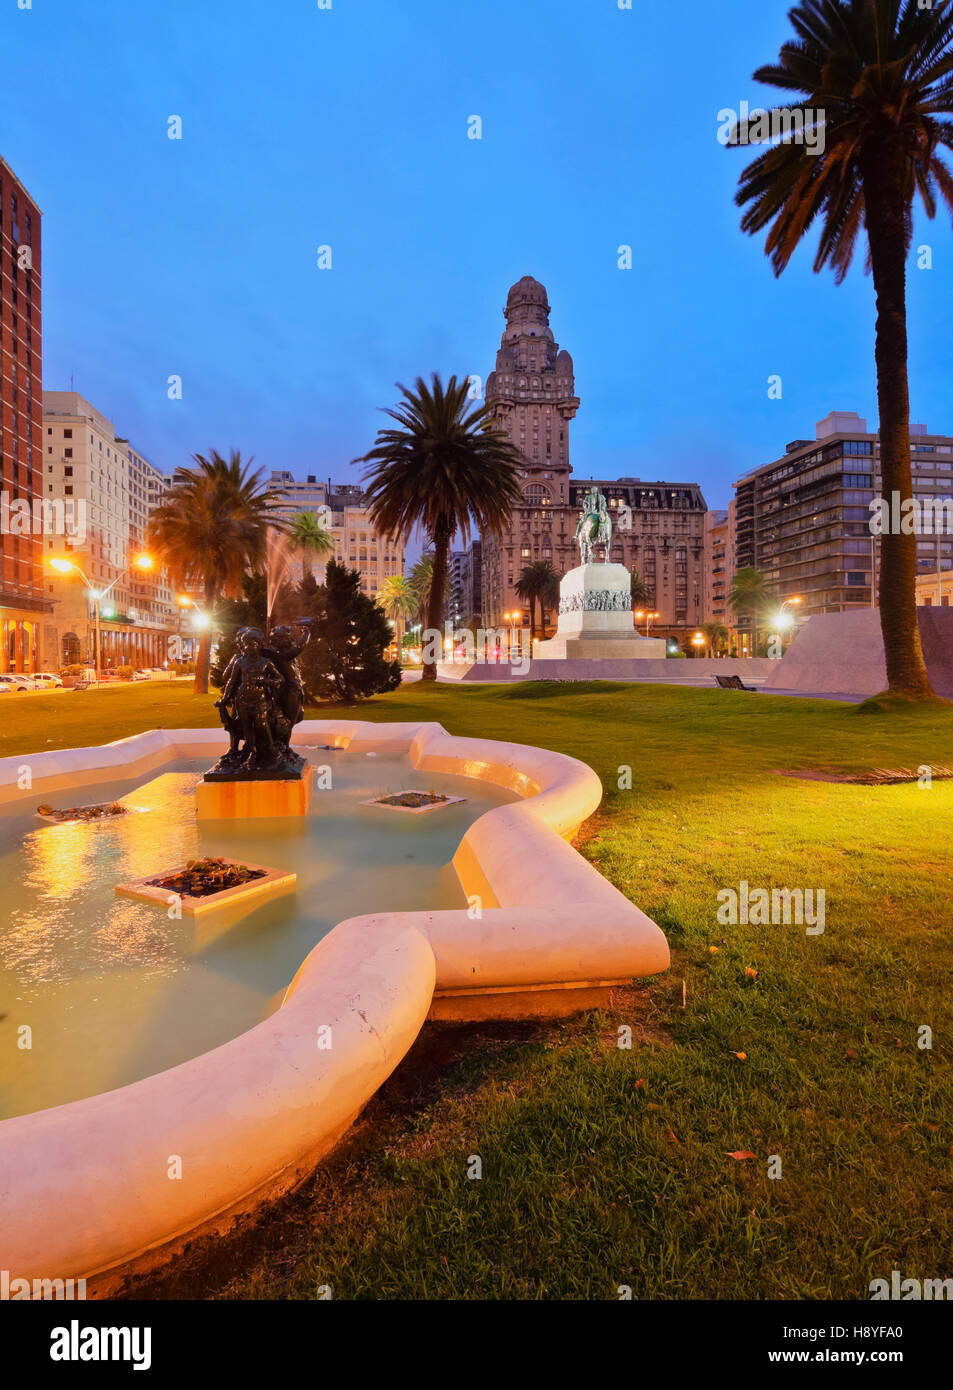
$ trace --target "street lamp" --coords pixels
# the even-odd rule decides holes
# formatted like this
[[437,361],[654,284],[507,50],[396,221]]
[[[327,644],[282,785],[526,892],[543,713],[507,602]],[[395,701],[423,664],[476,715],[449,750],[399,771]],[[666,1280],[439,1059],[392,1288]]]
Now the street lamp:
[[695,648],[695,654],[698,655],[700,649],[705,643],[705,637],[701,632],[697,632],[692,639],[692,644]]
[[804,599],[800,596],[794,596],[783,601],[776,616],[775,623],[779,630],[786,632],[790,631],[796,624],[796,616],[790,609],[794,606],[802,604]]
[[652,620],[657,620],[660,616],[659,611],[648,611],[639,609],[635,612],[634,616],[636,620],[641,621],[644,617],[646,621],[646,629],[645,634],[648,638]]
[[102,601],[116,584],[134,568],[144,571],[151,571],[155,565],[154,557],[144,552],[135,557],[103,590],[96,589],[80,566],[66,557],[50,557],[48,561],[49,568],[58,574],[65,575],[75,571],[87,586],[87,594],[94,602],[95,660],[95,672],[97,685],[101,677],[101,616],[112,616],[113,608],[101,609]]

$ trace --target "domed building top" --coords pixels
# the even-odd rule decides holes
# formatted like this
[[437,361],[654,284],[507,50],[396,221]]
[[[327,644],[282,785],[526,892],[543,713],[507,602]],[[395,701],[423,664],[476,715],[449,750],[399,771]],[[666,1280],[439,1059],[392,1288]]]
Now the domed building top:
[[530,275],[523,277],[510,288],[507,298],[507,308],[516,303],[528,301],[544,305],[548,314],[549,308],[547,292],[544,286]]
[[561,375],[573,375],[574,371],[574,365],[572,356],[565,348],[559,351],[556,360],[556,370]]

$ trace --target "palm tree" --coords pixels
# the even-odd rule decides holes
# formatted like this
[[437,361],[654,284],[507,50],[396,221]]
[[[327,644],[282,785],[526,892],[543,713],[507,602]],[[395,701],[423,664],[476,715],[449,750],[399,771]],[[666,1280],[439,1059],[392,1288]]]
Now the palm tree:
[[536,561],[522,569],[514,586],[515,591],[522,601],[528,601],[530,610],[530,627],[531,649],[536,637],[536,603],[539,602],[542,617],[544,608],[558,602],[559,590],[559,577],[549,561]]
[[630,580],[631,599],[633,608],[642,607],[652,602],[653,592],[651,587],[633,570]]
[[[523,501],[518,477],[523,456],[496,427],[491,408],[484,404],[470,410],[469,381],[451,376],[445,387],[435,372],[430,387],[419,377],[412,392],[398,383],[403,399],[395,408],[384,410],[398,426],[379,431],[374,447],[357,461],[373,465],[365,474],[371,517],[377,529],[386,534],[407,536],[416,524],[422,524],[433,546],[433,577],[428,596],[427,628],[441,629],[450,545],[457,532],[466,545],[473,525],[485,536],[499,533],[507,526],[513,506]],[[436,681],[436,662],[424,661],[423,682]]]
[[302,577],[312,577],[312,561],[314,557],[331,555],[334,550],[334,538],[332,533],[324,527],[313,512],[303,511],[297,513],[291,520],[288,536],[289,548],[294,552],[300,553],[302,558]]
[[701,631],[705,634],[707,651],[709,656],[717,655],[719,651],[723,652],[728,643],[730,636],[729,630],[726,625],[718,621],[709,621],[701,624]]
[[[203,593],[205,613],[210,616],[219,599],[239,594],[244,576],[264,564],[268,528],[282,529],[279,509],[285,501],[283,494],[261,481],[260,471],[251,472],[251,461],[243,465],[239,451],[232,451],[228,462],[213,449],[208,456],[192,455],[197,468],[182,470],[162,503],[150,515],[147,542],[177,584]],[[194,693],[207,694],[213,630],[209,627],[202,630],[195,676]]]
[[401,652],[406,620],[416,614],[418,607],[418,600],[407,578],[402,575],[393,575],[385,579],[378,592],[377,600],[388,619],[393,622],[395,629],[395,641],[399,658]]
[[[754,80],[798,94],[806,131],[821,138],[816,144],[783,142],[767,148],[742,174],[736,201],[746,208],[741,229],[752,234],[769,227],[765,249],[778,276],[814,221],[822,227],[813,270],[830,265],[839,284],[850,266],[858,234],[864,229],[877,302],[876,357],[882,493],[911,497],[905,267],[913,230],[913,202],[918,194],[928,217],[935,217],[938,194],[953,211],[953,175],[940,156],[941,147],[953,148],[953,123],[943,118],[953,112],[953,11],[946,0],[923,6],[918,0],[805,0],[789,12],[797,38],[782,45],[778,63],[758,69]],[[912,699],[934,698],[920,647],[915,602],[917,536],[913,533],[881,536],[880,610],[889,690]]]
[[774,591],[763,572],[750,565],[736,571],[732,579],[727,596],[728,602],[737,615],[749,617],[752,621],[752,654],[757,655],[758,635],[758,618],[767,611],[774,599]]
[[433,581],[433,567],[434,557],[432,551],[425,551],[412,568],[408,580],[408,587],[415,601],[415,618],[421,626],[425,623],[429,607],[429,599]]

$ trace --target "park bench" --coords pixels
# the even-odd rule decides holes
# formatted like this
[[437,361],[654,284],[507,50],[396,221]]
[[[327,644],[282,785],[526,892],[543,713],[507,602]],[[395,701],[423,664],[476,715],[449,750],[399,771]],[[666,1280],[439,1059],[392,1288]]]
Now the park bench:
[[739,675],[715,675],[714,678],[717,684],[720,688],[746,691],[756,691],[757,687],[744,684]]

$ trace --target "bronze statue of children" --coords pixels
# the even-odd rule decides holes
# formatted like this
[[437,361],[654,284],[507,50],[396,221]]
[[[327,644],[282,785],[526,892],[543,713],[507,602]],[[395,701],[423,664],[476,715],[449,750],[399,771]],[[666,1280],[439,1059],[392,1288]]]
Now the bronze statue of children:
[[[250,770],[267,770],[276,766],[279,761],[272,730],[281,713],[279,701],[285,680],[280,670],[263,652],[264,636],[257,628],[243,628],[237,636],[238,651],[229,663],[224,678],[220,707],[224,724],[230,735],[231,746],[228,759],[233,765]],[[239,732],[244,743],[239,755],[237,746],[237,736]]]

